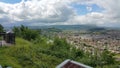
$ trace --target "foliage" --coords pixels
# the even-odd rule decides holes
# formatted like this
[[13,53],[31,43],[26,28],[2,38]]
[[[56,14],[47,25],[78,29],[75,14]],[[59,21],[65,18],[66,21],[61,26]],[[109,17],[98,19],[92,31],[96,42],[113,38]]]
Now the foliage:
[[[85,56],[86,58],[87,59],[82,58],[84,59],[80,60],[82,62],[93,67],[101,66],[99,67],[109,66],[110,64],[110,66],[115,64],[115,60],[113,56],[115,55],[107,50],[100,51],[96,49],[96,52],[95,50],[94,55],[90,55],[89,53],[88,55],[86,54],[87,55]],[[86,57],[87,56],[88,56],[90,57]]]
[[35,39],[39,36],[39,32],[35,30],[32,30],[25,26],[21,25],[20,27],[14,27],[13,30],[16,34],[16,36],[23,38],[30,41],[30,40],[34,40]]
[[0,64],[5,67],[6,66],[12,66],[14,68],[41,68],[41,67],[45,68],[49,68],[49,67],[53,68],[58,64],[61,62],[62,62],[62,60],[54,56],[48,55],[41,52],[39,51],[42,49],[36,47],[38,47],[37,45],[33,47],[32,45],[34,45],[28,41],[25,40],[20,38],[17,38],[16,41],[16,45],[14,45],[10,47],[1,47],[0,50]]
[[4,28],[0,23],[0,32],[3,32]]
[[104,64],[114,64],[115,62],[114,63],[115,59],[113,58],[114,54],[110,53],[108,50],[104,50],[101,55],[102,56],[102,60],[101,58],[102,62],[104,62]]

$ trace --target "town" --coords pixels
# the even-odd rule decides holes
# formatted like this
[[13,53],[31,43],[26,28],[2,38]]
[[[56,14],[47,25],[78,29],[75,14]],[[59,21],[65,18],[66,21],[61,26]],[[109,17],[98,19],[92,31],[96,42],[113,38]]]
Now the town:
[[91,50],[89,51],[96,49],[98,49],[102,51],[102,50],[107,49],[111,52],[113,53],[120,54],[120,31],[118,30],[109,30],[103,33],[96,33],[98,32],[94,33],[96,32],[92,33],[88,33],[76,32],[78,31],[74,32],[64,32],[58,33],[58,36],[61,38],[66,38],[69,43],[74,44],[77,48],[81,48],[85,50]]

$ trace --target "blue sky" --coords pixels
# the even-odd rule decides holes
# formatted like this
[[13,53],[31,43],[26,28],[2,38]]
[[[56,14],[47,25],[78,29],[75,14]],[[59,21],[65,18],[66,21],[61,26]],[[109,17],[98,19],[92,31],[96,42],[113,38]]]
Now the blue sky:
[[[102,12],[104,10],[98,6],[95,4],[94,4],[90,6],[78,4],[72,4],[72,5],[76,11],[78,15],[84,15],[88,13],[95,12]],[[91,9],[91,11],[88,10],[87,7],[90,7]]]
[[16,3],[17,3],[21,1],[22,0],[0,0],[2,2],[9,3],[13,3],[11,4]]

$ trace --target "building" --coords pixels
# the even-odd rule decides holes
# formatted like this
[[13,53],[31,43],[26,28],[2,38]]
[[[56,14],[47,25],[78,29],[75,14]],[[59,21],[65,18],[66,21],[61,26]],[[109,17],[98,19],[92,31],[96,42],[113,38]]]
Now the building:
[[56,68],[94,68],[92,67],[88,66],[84,64],[80,63],[77,62],[69,59],[66,60],[57,66]]
[[0,41],[0,45],[9,44],[15,44],[15,33],[13,31],[10,31],[6,32],[1,32],[0,34],[1,40]]

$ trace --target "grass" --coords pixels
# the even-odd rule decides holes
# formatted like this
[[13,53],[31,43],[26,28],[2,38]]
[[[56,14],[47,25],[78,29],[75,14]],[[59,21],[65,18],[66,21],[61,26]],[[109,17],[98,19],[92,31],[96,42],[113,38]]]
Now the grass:
[[61,62],[62,62],[62,60],[54,56],[49,55],[39,52],[40,45],[36,45],[30,42],[20,38],[16,38],[16,44],[9,47],[3,46],[5,47],[0,47],[0,65],[4,66],[2,67],[10,66],[14,68],[42,68],[40,67],[45,68],[49,68],[49,67],[53,68]]
[[[28,48],[31,44],[31,43],[27,41],[20,38],[16,38],[16,45],[13,45],[9,47],[3,46],[5,47],[0,47],[0,65],[5,66],[3,67],[8,66],[12,66],[14,68],[21,68],[21,66],[15,56],[13,56],[13,54],[16,55],[14,54],[18,55],[19,53],[19,49],[23,48]],[[28,49],[26,49],[26,50],[27,50]],[[22,51],[22,50],[21,49],[21,51]]]

